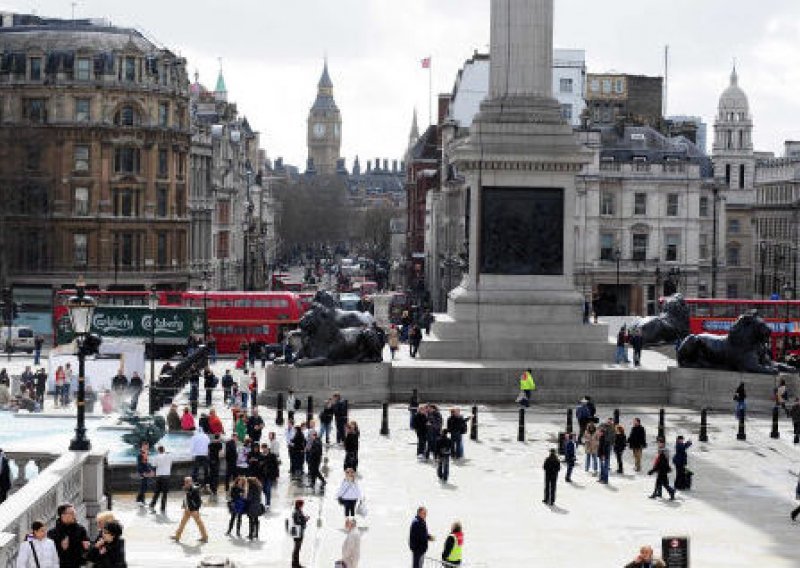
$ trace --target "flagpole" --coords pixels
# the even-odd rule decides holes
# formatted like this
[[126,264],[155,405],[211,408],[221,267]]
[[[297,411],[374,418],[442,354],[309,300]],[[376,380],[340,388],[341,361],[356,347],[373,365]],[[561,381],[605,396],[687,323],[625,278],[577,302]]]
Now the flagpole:
[[429,56],[429,63],[428,67],[429,75],[429,125],[433,125],[432,118],[432,58],[433,57]]

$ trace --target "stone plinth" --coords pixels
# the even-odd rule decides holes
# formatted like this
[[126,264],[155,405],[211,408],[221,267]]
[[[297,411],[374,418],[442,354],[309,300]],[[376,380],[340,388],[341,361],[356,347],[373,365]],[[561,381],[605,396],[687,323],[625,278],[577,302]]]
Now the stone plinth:
[[391,363],[360,364],[313,367],[300,367],[280,365],[273,365],[267,370],[266,398],[273,404],[276,393],[286,393],[290,387],[302,402],[302,412],[306,411],[306,398],[309,394],[314,397],[315,412],[321,409],[324,402],[334,391],[341,391],[343,397],[356,404],[379,403],[388,400],[389,392],[389,378],[391,370]]

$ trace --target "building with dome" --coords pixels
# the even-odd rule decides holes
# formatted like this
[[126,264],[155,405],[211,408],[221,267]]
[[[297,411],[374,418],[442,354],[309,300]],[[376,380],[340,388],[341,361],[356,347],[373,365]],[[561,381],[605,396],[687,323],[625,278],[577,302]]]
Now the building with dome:
[[321,175],[332,175],[336,173],[341,150],[342,118],[333,96],[333,84],[328,71],[327,58],[318,85],[317,96],[309,112],[307,124],[308,164],[307,171]]
[[87,283],[107,288],[144,288],[154,285],[165,290],[187,287],[189,217],[187,212],[189,133],[189,86],[185,59],[157,45],[135,29],[115,27],[101,20],[63,20],[0,12],[0,215],[3,223],[0,233],[0,285],[14,286],[15,298],[26,306],[26,315],[51,313],[53,290],[74,286],[76,274],[84,274]]

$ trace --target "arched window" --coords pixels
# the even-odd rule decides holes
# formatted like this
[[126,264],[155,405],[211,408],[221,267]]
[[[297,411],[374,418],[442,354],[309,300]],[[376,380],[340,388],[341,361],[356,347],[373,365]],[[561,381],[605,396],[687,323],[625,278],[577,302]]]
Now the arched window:
[[139,113],[135,107],[131,105],[124,105],[117,112],[114,119],[114,124],[118,126],[136,126],[140,124],[140,117]]

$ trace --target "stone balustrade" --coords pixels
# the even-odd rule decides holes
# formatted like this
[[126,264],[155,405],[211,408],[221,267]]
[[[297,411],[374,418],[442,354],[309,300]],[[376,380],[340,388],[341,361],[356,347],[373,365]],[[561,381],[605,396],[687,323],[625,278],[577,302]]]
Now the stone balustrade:
[[[15,452],[6,452],[7,457],[17,465],[19,471],[13,485],[18,488],[0,507],[0,568],[13,568],[19,546],[34,520],[39,520],[52,527],[56,520],[56,511],[59,504],[68,502],[74,504],[79,522],[84,523],[91,535],[95,529],[95,518],[101,507],[104,489],[104,464],[107,451],[77,452],[66,452],[62,455],[39,452]],[[31,461],[39,467],[38,476],[26,481],[25,469]]]

